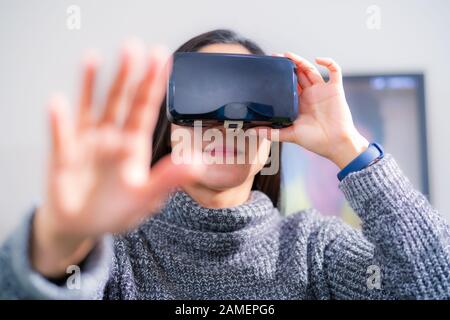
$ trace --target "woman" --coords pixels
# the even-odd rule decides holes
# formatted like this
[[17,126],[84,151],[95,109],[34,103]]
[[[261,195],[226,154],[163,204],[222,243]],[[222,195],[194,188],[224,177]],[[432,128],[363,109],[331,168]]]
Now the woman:
[[[171,142],[170,133],[176,130],[192,130],[168,124],[164,109],[165,85],[170,64],[165,64],[167,57],[161,49],[153,50],[145,73],[137,85],[130,84],[131,70],[135,68],[139,50],[130,45],[125,47],[117,74],[107,97],[103,113],[95,120],[92,114],[93,85],[98,66],[94,57],[86,60],[77,121],[73,123],[67,119],[64,99],[53,98],[49,111],[52,142],[46,197],[43,203],[4,244],[0,252],[0,296],[10,298],[188,299],[357,299],[450,298],[450,246],[449,227],[423,196],[413,188],[390,155],[359,171],[351,173],[340,182],[340,188],[362,221],[362,232],[350,228],[337,219],[323,218],[313,208],[283,218],[278,211],[279,175],[265,176],[259,174],[263,164],[173,164],[170,153],[176,142]],[[369,143],[355,128],[345,99],[340,67],[330,58],[319,58],[315,61],[328,69],[330,80],[325,82],[315,66],[298,55],[285,53],[297,65],[300,94],[300,116],[292,126],[278,131],[280,140],[297,144],[330,160],[342,169],[368,147]],[[264,54],[256,44],[227,30],[214,30],[191,39],[176,51]],[[77,266],[81,269],[79,287],[68,282]],[[257,148],[268,158],[270,142],[263,139]],[[119,125],[122,100],[127,106],[124,122]],[[153,147],[147,142],[153,133]]]

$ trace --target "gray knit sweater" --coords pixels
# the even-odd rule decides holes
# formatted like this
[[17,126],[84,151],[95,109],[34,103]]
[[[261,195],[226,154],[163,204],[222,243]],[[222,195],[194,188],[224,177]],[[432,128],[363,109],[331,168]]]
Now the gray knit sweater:
[[286,217],[282,216],[264,193],[253,191],[249,200],[240,206],[226,209],[204,209],[184,192],[178,191],[171,196],[159,214],[145,221],[139,228],[125,235],[104,238],[81,265],[81,288],[69,289],[65,283],[59,284],[44,278],[30,267],[28,248],[32,213],[0,249],[0,298],[53,298],[60,299],[83,298],[116,299],[353,299],[450,298],[450,227],[430,205],[423,195],[414,190],[391,156],[387,155],[384,159],[366,169],[349,175],[339,185],[353,209],[358,213],[362,221],[362,231],[354,230],[335,218],[324,218],[312,208]]

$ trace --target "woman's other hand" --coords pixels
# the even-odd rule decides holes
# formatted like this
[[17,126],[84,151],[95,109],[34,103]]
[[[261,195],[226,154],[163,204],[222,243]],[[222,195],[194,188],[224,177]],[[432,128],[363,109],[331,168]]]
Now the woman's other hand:
[[[127,44],[123,49],[118,70],[110,88],[100,116],[94,117],[93,106],[94,84],[98,68],[98,59],[91,56],[84,62],[82,86],[76,120],[72,122],[68,116],[67,104],[62,96],[51,99],[49,110],[51,141],[46,196],[42,207],[38,209],[34,220],[31,253],[32,264],[38,271],[47,276],[64,275],[67,265],[79,263],[89,252],[98,238],[106,233],[125,231],[137,225],[144,218],[155,212],[170,190],[174,187],[191,183],[201,175],[201,165],[174,165],[169,155],[162,159],[150,171],[152,135],[166,88],[166,82],[171,66],[171,59],[164,48],[158,47],[151,50],[142,76],[134,84],[130,76],[132,69],[137,67],[139,45]],[[123,123],[118,120],[122,107],[126,113]]]
[[288,52],[282,55],[292,60],[297,68],[299,99],[299,116],[292,125],[283,129],[270,129],[272,133],[276,130],[279,135],[279,140],[295,143],[334,162],[340,169],[344,167],[368,147],[369,143],[356,129],[353,123],[351,114],[344,93],[341,68],[332,58],[316,58],[317,64],[326,67],[329,73],[329,80],[325,81],[315,66],[305,59],[293,53]]

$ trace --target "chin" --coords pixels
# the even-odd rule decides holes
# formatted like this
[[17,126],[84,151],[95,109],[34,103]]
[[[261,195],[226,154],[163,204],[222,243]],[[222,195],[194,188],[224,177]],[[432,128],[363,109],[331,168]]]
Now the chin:
[[223,189],[233,188],[242,184],[249,178],[251,174],[251,165],[221,164],[212,164],[208,165],[207,172],[202,182],[205,185],[211,188],[220,190]]

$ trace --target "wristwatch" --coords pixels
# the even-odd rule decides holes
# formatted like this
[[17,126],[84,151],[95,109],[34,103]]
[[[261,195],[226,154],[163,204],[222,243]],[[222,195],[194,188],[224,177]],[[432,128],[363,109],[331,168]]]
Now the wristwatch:
[[368,148],[354,159],[337,174],[339,181],[341,181],[349,174],[353,172],[359,171],[365,168],[378,161],[384,157],[384,151],[382,146],[374,142],[369,144]]

